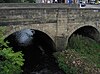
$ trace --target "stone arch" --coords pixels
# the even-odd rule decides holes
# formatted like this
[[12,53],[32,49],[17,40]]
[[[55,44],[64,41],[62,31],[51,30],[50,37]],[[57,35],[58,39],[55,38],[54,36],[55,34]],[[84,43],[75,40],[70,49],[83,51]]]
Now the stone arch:
[[[52,50],[53,48],[53,51],[56,51],[56,47],[55,43],[51,37],[51,36],[44,32],[39,30],[34,30],[36,31],[36,35],[38,38],[39,41],[42,41],[46,44],[47,44],[47,47],[50,47],[48,48]],[[40,45],[46,46],[46,45],[43,45],[43,43]],[[40,37],[37,36],[41,35]],[[50,52],[48,51],[47,49],[48,53]],[[39,39],[40,39],[41,40],[39,40]]]
[[[51,43],[52,45],[53,48],[54,46],[54,50],[55,48],[56,50],[54,41],[51,36],[44,32],[40,30],[36,29],[21,29],[22,30],[18,30],[13,32],[9,35],[6,36],[5,40],[9,37],[10,38],[13,34],[14,36],[13,38],[15,39],[15,35],[17,34],[17,32],[22,32],[23,31],[25,32],[31,30],[33,34],[34,31],[35,34],[33,35],[37,37],[34,38],[37,39],[37,40],[34,41],[38,43],[38,39],[39,41],[48,41],[45,43],[47,44],[47,42],[50,42],[49,45]],[[25,31],[23,30],[27,30]],[[18,33],[19,34],[21,33]],[[42,38],[42,39],[41,40],[41,38]],[[50,47],[51,46],[49,46],[49,47]]]
[[[9,46],[13,47],[13,49],[15,52],[18,51],[22,50],[22,52],[24,55],[25,62],[24,65],[23,69],[25,73],[26,72],[28,74],[30,73],[28,72],[31,72],[33,68],[34,68],[38,65],[36,64],[40,64],[42,60],[43,62],[45,54],[46,56],[50,56],[56,51],[56,47],[55,44],[51,38],[45,33],[41,31],[33,29],[22,29],[24,30],[17,31],[11,34],[7,37],[5,38],[5,42],[7,39],[9,43],[10,42]],[[25,39],[27,40],[23,40],[23,37],[27,36],[28,35],[30,37],[28,41],[27,38],[28,37],[24,38]],[[22,32],[23,32],[23,34],[19,33]],[[17,35],[18,33],[18,37]],[[23,36],[21,36],[22,34]]]
[[74,34],[78,34],[83,36],[91,38],[99,42],[100,40],[99,39],[100,35],[98,34],[100,34],[98,29],[94,26],[90,25],[87,25],[83,26],[79,26],[79,27],[75,29],[69,34],[67,42],[68,40],[69,42],[70,37]]
[[47,28],[46,30],[40,27],[37,27],[37,25],[40,26],[37,24],[34,26],[28,25],[30,26],[27,25],[23,26],[25,25],[21,25],[13,26],[14,25],[7,26],[7,32],[5,36],[6,36],[6,37],[15,32],[18,31],[25,29],[31,29],[38,30],[45,33],[46,34],[54,41],[56,41],[54,39],[54,35],[56,34],[52,34],[52,31],[49,31]]

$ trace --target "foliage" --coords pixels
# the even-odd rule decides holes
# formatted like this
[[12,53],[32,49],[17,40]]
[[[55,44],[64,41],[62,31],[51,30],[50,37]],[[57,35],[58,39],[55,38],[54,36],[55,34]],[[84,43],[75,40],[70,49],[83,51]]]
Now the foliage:
[[35,3],[37,1],[35,0],[0,0],[0,3],[22,3],[26,2],[31,3]]
[[36,0],[26,0],[23,2],[32,3],[36,3]]
[[19,3],[25,1],[23,0],[0,0],[1,3]]
[[0,3],[4,3],[4,0],[0,0]]
[[22,55],[21,51],[17,52],[15,52],[11,49],[13,48],[8,47],[6,43],[7,42],[2,41],[4,40],[4,37],[1,36],[3,36],[2,32],[5,30],[0,27],[0,32],[1,30],[0,35],[0,74],[20,74],[22,72],[21,67],[22,65],[23,67],[24,62],[23,64],[24,59],[23,58],[23,53]]
[[58,53],[54,53],[54,54],[57,59],[59,63],[59,65],[66,73],[67,69],[67,65],[66,64],[65,66],[66,62],[64,59],[65,59],[63,54],[61,55],[59,51]]
[[80,36],[78,35],[73,35],[73,38],[72,36],[68,44],[67,50],[60,52],[58,52],[54,54],[58,61],[59,65],[60,68],[64,70],[65,73],[66,71],[66,74],[99,74],[100,72],[100,44],[93,40],[89,38]]
[[75,51],[73,49],[69,49],[61,52],[57,52],[54,54],[58,61],[59,65],[60,68],[67,74],[99,74],[100,69],[95,67],[92,63],[91,65],[90,62],[84,59],[86,58],[80,55]]
[[5,31],[6,33],[6,27],[5,26],[1,27],[0,25],[0,38],[4,37]]
[[94,40],[90,38],[84,37],[80,36],[82,35],[77,35],[75,36],[74,34],[73,38],[72,36],[68,45],[68,46],[69,49],[73,49],[77,52],[82,56],[84,56],[82,57],[86,56],[88,61],[89,61],[89,59],[91,64],[95,64],[97,66],[95,67],[100,67],[100,44],[98,43]]

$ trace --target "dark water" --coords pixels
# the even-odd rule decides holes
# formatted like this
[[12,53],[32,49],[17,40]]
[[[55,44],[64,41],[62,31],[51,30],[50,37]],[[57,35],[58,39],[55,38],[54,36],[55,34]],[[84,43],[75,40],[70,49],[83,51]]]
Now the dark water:
[[13,33],[6,38],[5,37],[5,42],[7,39],[9,43],[10,42],[8,45],[11,47],[13,47],[13,49],[15,52],[19,51],[23,51],[21,52],[25,55],[24,56],[23,58],[25,59],[24,66],[22,68],[24,72],[21,74],[65,74],[58,66],[57,60],[56,59],[53,55],[54,52],[56,52],[56,48],[54,43],[50,37],[46,34],[40,31],[32,29],[23,29],[25,30],[21,30]]

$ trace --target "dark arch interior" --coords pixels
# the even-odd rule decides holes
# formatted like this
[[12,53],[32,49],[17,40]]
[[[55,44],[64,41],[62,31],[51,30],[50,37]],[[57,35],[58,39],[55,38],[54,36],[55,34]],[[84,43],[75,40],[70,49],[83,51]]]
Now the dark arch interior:
[[69,38],[68,41],[70,40],[71,36],[75,35],[73,34],[77,35],[81,35],[85,37],[88,37],[97,41],[99,41],[99,33],[97,29],[91,26],[86,26],[82,27],[78,29],[74,32],[72,34]]
[[[57,70],[56,64],[57,65],[57,63],[55,61],[55,59],[52,54],[56,51],[55,43],[53,41],[48,35],[43,32],[39,31],[40,30],[28,29],[23,29],[25,30],[18,31],[13,33],[7,37],[6,37],[4,41],[7,41],[11,43],[7,44],[11,47],[13,47],[13,49],[16,53],[18,51],[22,51],[22,52],[24,55],[25,63],[24,61],[24,66],[21,68],[25,71],[24,72],[23,74],[30,74],[30,72],[32,72],[36,67],[38,71],[39,70],[41,69],[39,68],[45,67],[45,65],[48,66],[48,64],[55,66]],[[37,68],[38,65],[43,64],[43,62],[48,63],[44,65]],[[48,61],[43,61],[46,59],[44,58],[45,56]],[[52,70],[54,70],[53,67]],[[53,65],[52,63],[53,61]],[[48,62],[49,61],[51,62]]]

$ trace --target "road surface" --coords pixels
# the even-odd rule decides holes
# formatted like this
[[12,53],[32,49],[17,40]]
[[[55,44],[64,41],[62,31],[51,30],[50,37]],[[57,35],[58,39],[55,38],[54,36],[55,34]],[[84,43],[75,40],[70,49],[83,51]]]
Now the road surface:
[[82,8],[100,8],[100,4],[96,5],[90,4],[86,4],[86,6],[84,7],[79,7]]

